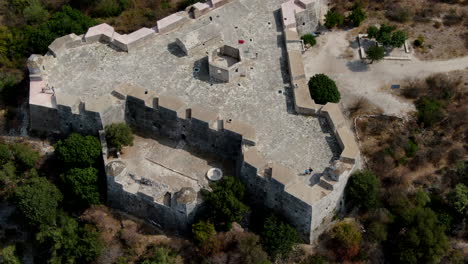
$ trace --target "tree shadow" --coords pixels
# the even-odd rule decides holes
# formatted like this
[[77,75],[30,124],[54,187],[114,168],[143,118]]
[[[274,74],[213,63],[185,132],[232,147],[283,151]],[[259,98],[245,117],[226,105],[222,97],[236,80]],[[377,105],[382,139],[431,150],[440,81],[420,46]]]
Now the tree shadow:
[[365,72],[369,70],[369,65],[366,63],[360,60],[356,60],[354,61],[350,61],[346,63],[347,68],[353,72]]
[[171,42],[173,43],[169,43],[167,46],[168,51],[173,55],[177,57],[181,57],[185,56],[185,52],[175,43],[177,42]]

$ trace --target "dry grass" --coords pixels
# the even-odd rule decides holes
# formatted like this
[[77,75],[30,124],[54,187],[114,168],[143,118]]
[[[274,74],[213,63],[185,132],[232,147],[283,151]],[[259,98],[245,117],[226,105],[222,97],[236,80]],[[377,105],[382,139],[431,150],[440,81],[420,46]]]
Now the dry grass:
[[367,98],[361,97],[360,97],[353,102],[348,109],[349,113],[349,118],[352,119],[364,115],[371,115],[382,114],[383,110],[378,106],[369,101]]

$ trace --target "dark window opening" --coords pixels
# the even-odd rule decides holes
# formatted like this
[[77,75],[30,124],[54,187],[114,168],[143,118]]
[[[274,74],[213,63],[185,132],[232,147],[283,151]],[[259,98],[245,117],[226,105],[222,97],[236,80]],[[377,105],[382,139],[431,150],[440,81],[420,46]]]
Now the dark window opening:
[[209,18],[211,22],[213,20],[214,19],[210,16]]
[[186,140],[186,135],[185,134],[181,134],[181,138],[182,140]]

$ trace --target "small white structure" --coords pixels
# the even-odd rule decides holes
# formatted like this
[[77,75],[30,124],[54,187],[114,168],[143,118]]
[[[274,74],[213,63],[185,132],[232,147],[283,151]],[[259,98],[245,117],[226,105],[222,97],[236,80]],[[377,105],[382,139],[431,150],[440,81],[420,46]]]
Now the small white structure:
[[221,170],[222,169],[217,168],[212,168],[208,170],[206,177],[211,181],[218,181],[223,178],[223,174]]

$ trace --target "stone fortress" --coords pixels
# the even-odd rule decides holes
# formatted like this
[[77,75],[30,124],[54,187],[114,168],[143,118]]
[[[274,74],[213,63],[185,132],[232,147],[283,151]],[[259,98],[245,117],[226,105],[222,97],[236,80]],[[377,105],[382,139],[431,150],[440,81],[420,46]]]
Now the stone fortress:
[[[310,97],[302,60],[303,44],[299,36],[316,30],[324,3],[319,0],[212,0],[205,3],[197,3],[180,12],[159,20],[154,28],[143,28],[130,34],[118,34],[110,25],[102,24],[90,28],[86,34],[79,36],[72,34],[56,39],[45,56],[32,55],[27,63],[30,73],[30,129],[38,133],[55,133],[66,134],[72,132],[99,135],[103,148],[103,156],[107,177],[109,205],[127,211],[167,230],[183,233],[188,231],[195,215],[204,205],[199,191],[210,187],[205,175],[207,170],[214,167],[222,168],[225,174],[235,175],[245,184],[253,203],[260,204],[284,215],[310,243],[317,238],[324,225],[343,206],[343,191],[349,176],[359,159],[359,150],[338,104],[317,105]],[[134,146],[126,148],[122,154],[116,157],[109,155],[103,130],[105,126],[117,122],[127,122],[137,134]],[[303,175],[303,171],[310,166],[314,169],[314,175]]]

